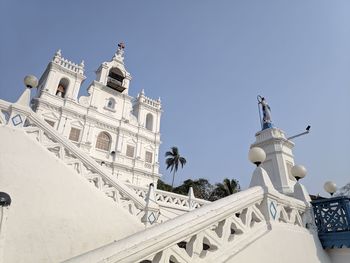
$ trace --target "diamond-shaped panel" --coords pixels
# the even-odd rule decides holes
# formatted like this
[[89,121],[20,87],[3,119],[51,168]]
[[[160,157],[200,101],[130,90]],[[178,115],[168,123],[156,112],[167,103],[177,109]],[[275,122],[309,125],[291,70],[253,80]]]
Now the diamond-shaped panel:
[[148,216],[148,220],[150,224],[152,224],[156,221],[156,217],[153,212]]
[[21,116],[18,114],[16,115],[11,119],[14,126],[16,126],[22,123],[23,122]]
[[273,218],[274,219],[275,219],[277,214],[277,210],[275,204],[272,202],[270,202],[270,206],[269,207],[270,213]]

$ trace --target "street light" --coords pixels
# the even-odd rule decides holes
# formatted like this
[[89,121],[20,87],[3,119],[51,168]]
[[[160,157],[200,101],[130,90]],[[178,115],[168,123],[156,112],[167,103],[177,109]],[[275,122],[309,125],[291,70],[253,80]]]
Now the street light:
[[329,193],[332,197],[334,193],[335,193],[337,189],[337,187],[335,183],[331,181],[327,181],[326,183],[325,181],[324,187],[325,191]]
[[254,147],[249,150],[249,152],[248,157],[250,161],[256,165],[257,167],[266,159],[266,155],[264,150],[262,148],[258,147]]
[[38,80],[35,76],[31,75],[27,75],[24,79],[24,83],[26,87],[31,89],[32,88],[36,88],[38,84]]
[[297,181],[298,181],[306,176],[307,172],[306,168],[304,166],[300,165],[294,165],[291,169],[291,173],[293,177],[295,177]]

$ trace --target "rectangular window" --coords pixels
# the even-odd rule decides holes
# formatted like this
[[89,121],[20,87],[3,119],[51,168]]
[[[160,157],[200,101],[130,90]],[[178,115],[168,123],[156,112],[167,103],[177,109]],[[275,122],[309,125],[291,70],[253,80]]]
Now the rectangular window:
[[50,126],[54,127],[55,123],[56,122],[46,119],[45,120]]
[[70,134],[69,135],[69,139],[73,141],[77,142],[79,141],[80,133],[81,130],[76,128],[71,128]]
[[130,145],[127,145],[126,154],[126,156],[133,158],[134,156],[135,147]]
[[151,152],[147,151],[146,150],[145,157],[145,162],[150,163],[152,163],[153,155]]

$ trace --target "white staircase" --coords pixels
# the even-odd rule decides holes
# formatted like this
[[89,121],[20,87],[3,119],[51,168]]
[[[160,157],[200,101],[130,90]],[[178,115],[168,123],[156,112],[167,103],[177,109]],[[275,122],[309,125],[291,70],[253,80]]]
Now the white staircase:
[[[13,104],[0,99],[0,123],[5,124],[13,124],[13,119],[17,120],[16,116],[21,116],[22,123],[16,126],[24,130],[26,134],[35,140],[60,159],[63,163],[72,167],[76,173],[85,178],[97,188],[102,191],[116,202],[129,211],[129,213],[141,219],[146,208],[146,197],[149,189],[125,183],[110,175],[109,171],[101,166],[92,158],[74,144],[60,134],[27,106],[16,103]],[[211,202],[199,199],[167,192],[166,191],[156,190],[156,201],[159,206],[158,208],[159,212],[156,222],[163,222]]]
[[256,186],[207,205],[169,221],[128,237],[67,261],[65,263],[77,263],[102,262],[115,263],[130,262],[149,263],[172,262],[176,263],[183,262],[227,262],[238,253],[271,231],[276,226],[287,227],[305,234],[311,232],[304,227],[310,220],[308,206],[303,202],[281,194],[275,191],[264,191],[262,187]]

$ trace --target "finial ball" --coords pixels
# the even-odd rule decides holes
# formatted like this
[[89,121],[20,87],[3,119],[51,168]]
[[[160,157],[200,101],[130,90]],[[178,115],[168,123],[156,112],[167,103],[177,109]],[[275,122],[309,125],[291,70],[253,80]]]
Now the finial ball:
[[332,195],[336,192],[337,188],[336,184],[335,183],[331,181],[327,181],[326,183],[325,181],[324,187],[325,191]]
[[266,159],[266,155],[264,150],[262,148],[258,147],[252,147],[249,151],[249,152],[248,156],[250,161],[258,166]]
[[38,80],[35,76],[31,75],[27,75],[24,79],[24,83],[27,88],[36,88],[38,84]]
[[307,172],[306,168],[302,165],[294,165],[291,169],[291,174],[298,180],[304,178],[306,176]]

